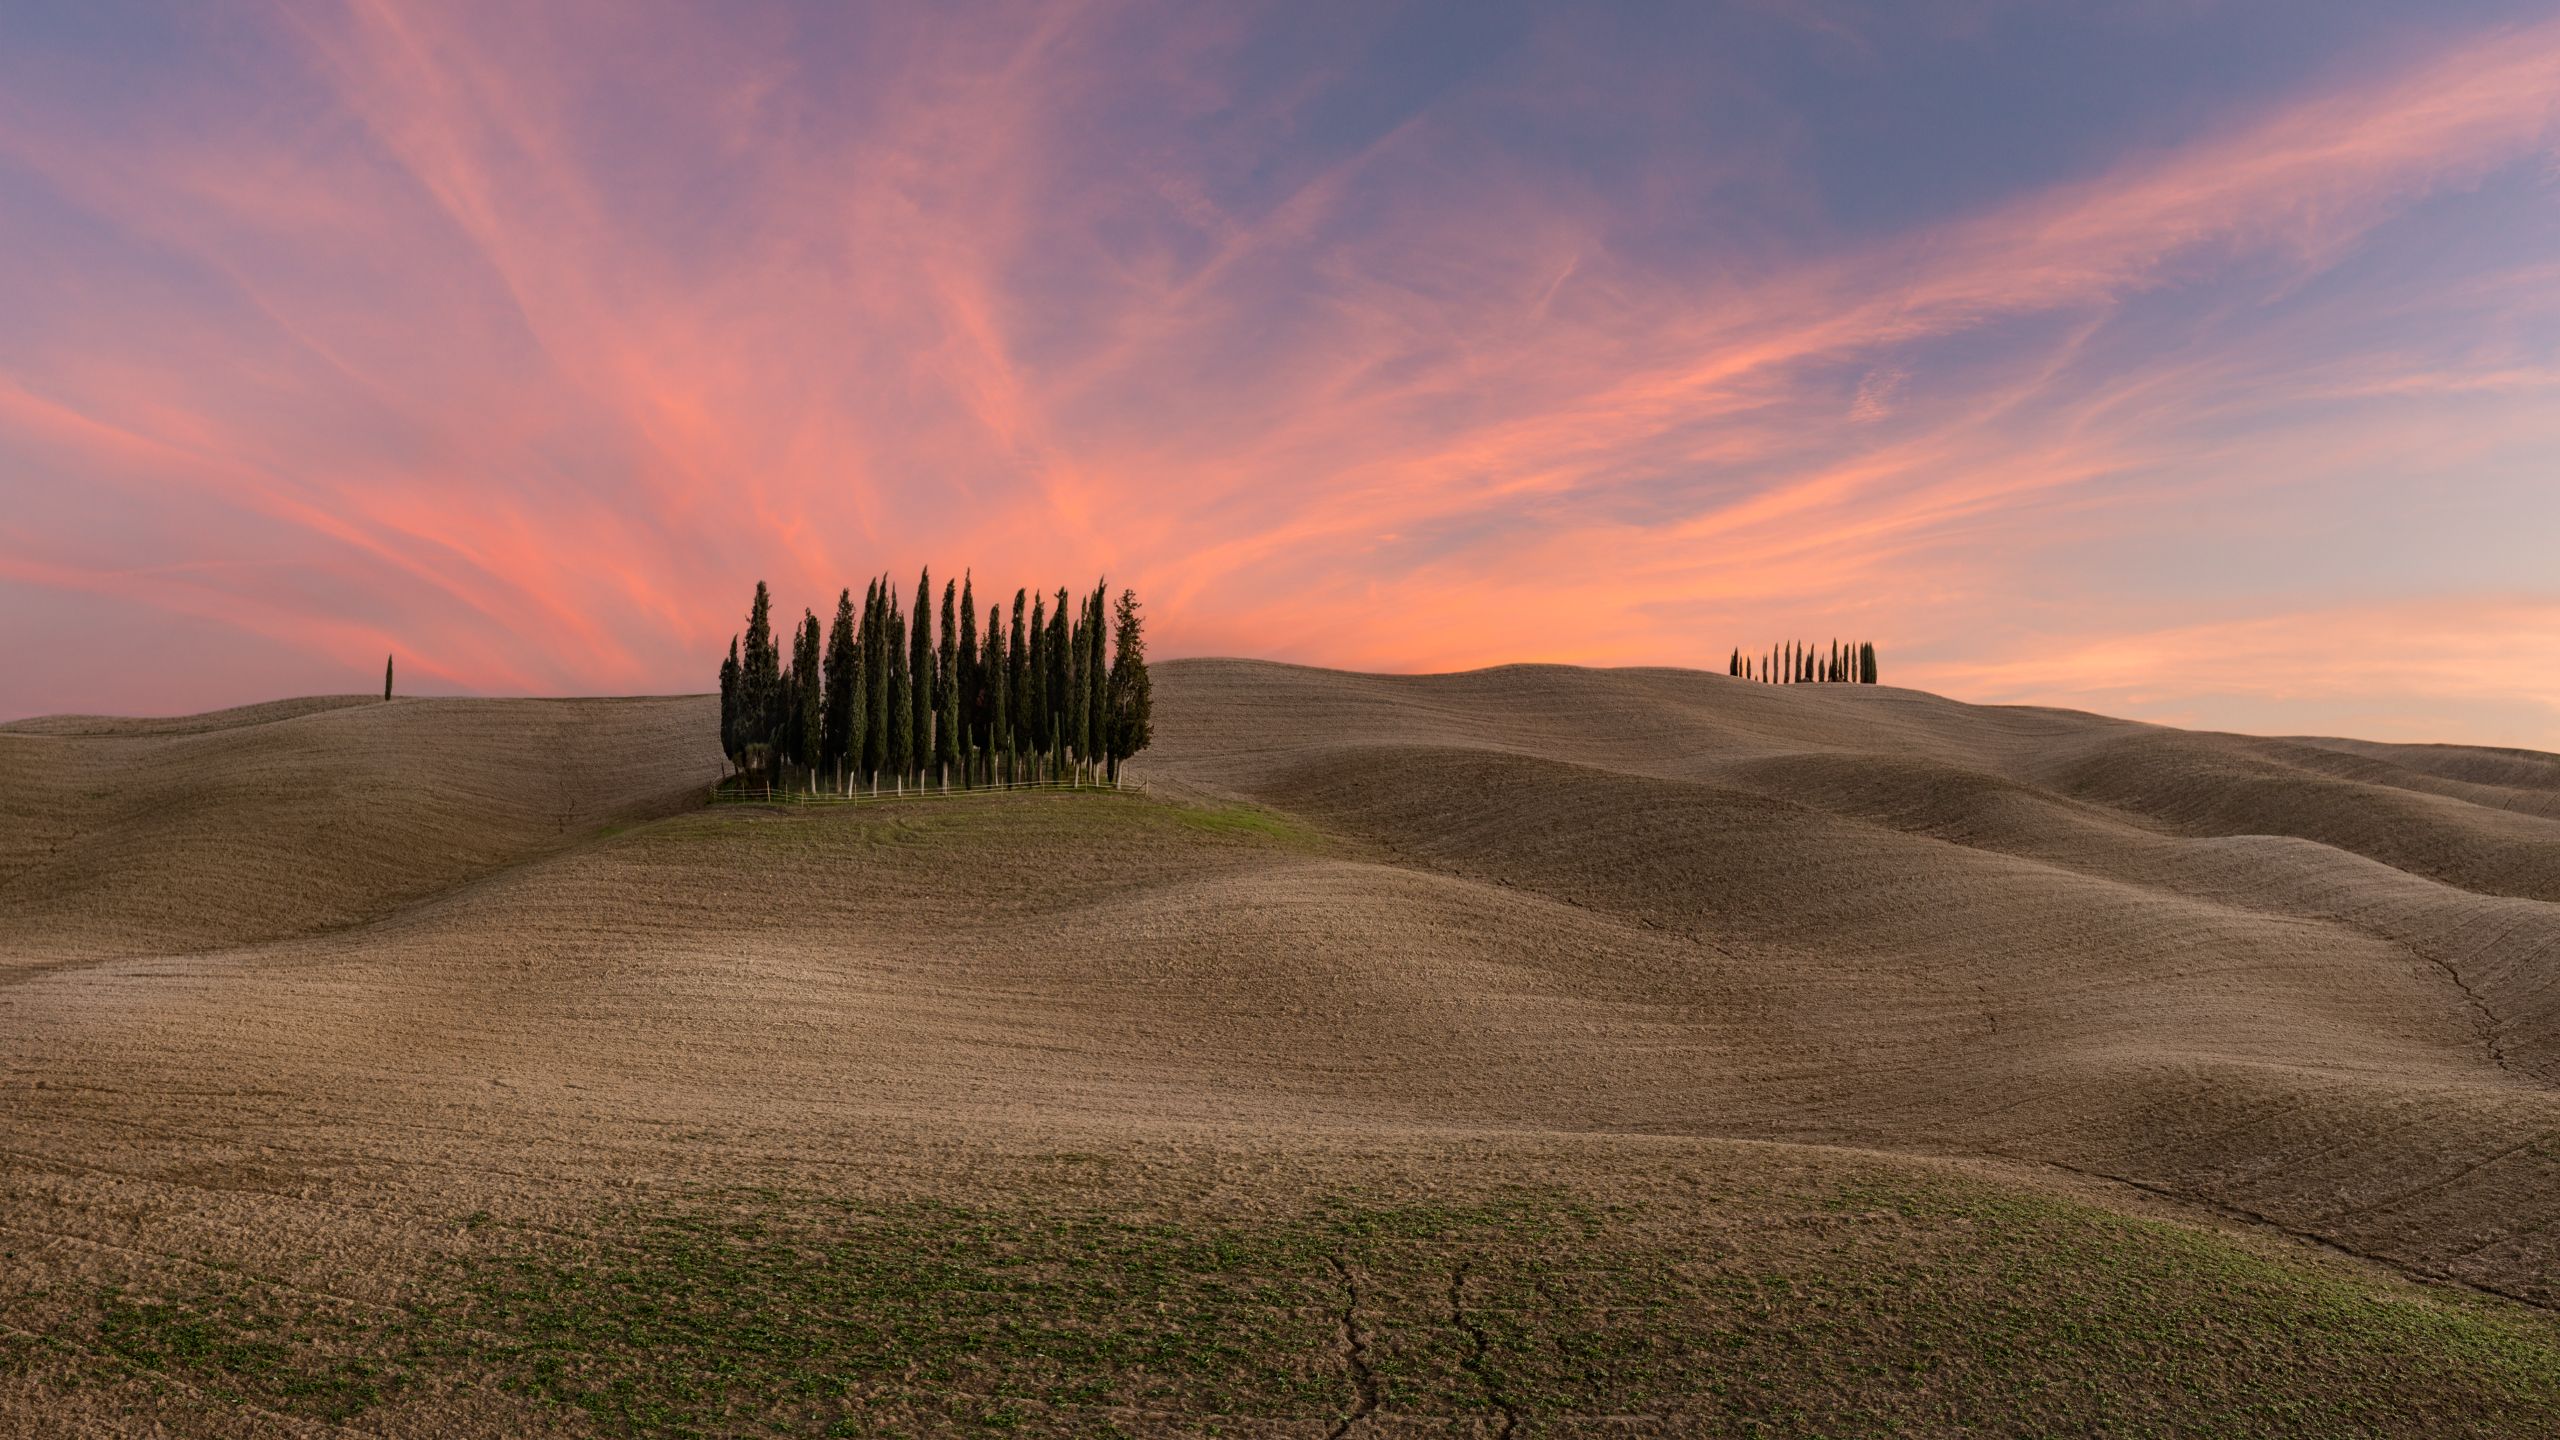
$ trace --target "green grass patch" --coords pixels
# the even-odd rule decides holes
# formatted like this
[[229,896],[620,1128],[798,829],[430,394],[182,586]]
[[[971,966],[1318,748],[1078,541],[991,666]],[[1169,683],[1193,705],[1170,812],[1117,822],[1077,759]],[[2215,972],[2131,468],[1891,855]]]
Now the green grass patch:
[[1584,1416],[1647,1414],[1718,1434],[1815,1435],[1986,1433],[2240,1436],[2560,1433],[2560,1326],[2541,1313],[2278,1251],[2219,1232],[1962,1182],[1881,1173],[1847,1183],[1718,1197],[1707,1219],[1599,1209],[1560,1191],[1506,1190],[1467,1201],[1402,1204],[1356,1195],[1264,1212],[1131,1216],[1095,1186],[1004,1209],[757,1192],[612,1215],[576,1237],[480,1226],[468,1256],[419,1281],[419,1301],[388,1318],[245,1282],[149,1299],[109,1290],[47,1347],[131,1373],[160,1373],[292,1414],[344,1419],[409,1388],[492,1383],[605,1435],[1203,1433],[1225,1417],[1328,1423],[1373,1394],[1382,1414],[1516,1422],[1518,1435],[1573,1434]]

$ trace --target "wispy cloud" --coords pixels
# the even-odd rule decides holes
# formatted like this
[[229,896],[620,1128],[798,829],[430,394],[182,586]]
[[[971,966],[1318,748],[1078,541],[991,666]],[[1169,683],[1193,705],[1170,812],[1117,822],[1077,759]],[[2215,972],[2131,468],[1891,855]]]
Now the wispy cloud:
[[[2422,318],[2373,334],[2377,305],[2479,318],[2488,277],[2523,273],[2531,243],[2439,245],[2445,217],[2482,196],[2548,227],[2560,24],[2481,29],[2397,61],[2346,54],[2308,89],[2230,96],[2195,139],[2100,148],[2075,173],[1887,232],[1837,233],[1785,202],[1787,232],[1677,246],[1729,179],[1765,199],[1791,183],[1785,106],[1819,104],[1822,66],[1893,64],[1845,13],[1793,6],[1810,88],[1693,161],[1636,143],[1680,89],[1681,55],[1611,52],[1621,94],[1560,76],[1554,35],[1409,74],[1388,11],[1321,44],[1253,12],[1057,7],[879,16],[615,6],[520,11],[364,2],[289,11],[113,123],[31,49],[0,65],[0,239],[12,243],[25,324],[0,340],[0,486],[44,497],[0,542],[17,583],[68,590],[129,582],[99,541],[159,494],[208,509],[219,555],[293,562],[214,567],[146,593],[309,653],[315,677],[397,646],[465,688],[654,690],[695,686],[757,575],[812,606],[869,572],[932,563],[1050,582],[1106,570],[1157,595],[1163,652],[1239,651],[1386,669],[1538,658],[1706,664],[1777,632],[1853,630],[1915,657],[1899,678],[2026,699],[1983,623],[2053,599],[2054,561],[2208,494],[2343,474],[2384,437],[2497,436],[2481,467],[2551,441],[2552,330],[2463,347]],[[2192,608],[2169,575],[2112,589],[2176,634]],[[76,673],[24,677],[0,710],[81,705]],[[2328,578],[2268,573],[2329,613]],[[162,540],[136,573],[204,557]]]

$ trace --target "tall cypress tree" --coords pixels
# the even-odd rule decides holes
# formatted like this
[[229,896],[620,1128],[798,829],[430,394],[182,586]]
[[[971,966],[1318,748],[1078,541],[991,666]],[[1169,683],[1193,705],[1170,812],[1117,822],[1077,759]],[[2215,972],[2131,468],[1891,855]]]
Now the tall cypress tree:
[[863,619],[862,665],[865,693],[862,770],[866,785],[876,794],[879,774],[886,767],[888,746],[888,645],[886,637],[886,598],[883,583],[876,578],[868,584]]
[[891,654],[889,685],[888,746],[888,770],[897,789],[902,792],[914,768],[916,734],[913,701],[913,680],[907,623],[893,596],[889,602],[887,616],[887,639]]
[[1088,768],[1097,772],[1106,763],[1109,746],[1108,670],[1107,666],[1109,612],[1106,581],[1099,579],[1088,604],[1088,647],[1086,657],[1086,681]]
[[821,758],[824,683],[822,627],[814,612],[804,611],[804,619],[795,638],[794,662],[798,689],[792,698],[794,713],[792,723],[796,739],[797,763],[814,771]]
[[1018,752],[1029,732],[1027,674],[1029,663],[1025,625],[1025,590],[1018,588],[1013,603],[1006,655],[1006,680],[1008,705],[1008,782],[1018,778],[1019,764]]
[[932,709],[936,719],[934,756],[937,785],[947,789],[960,757],[959,730],[958,657],[956,643],[957,583],[947,581],[942,599],[941,620],[936,662],[936,687]]
[[740,701],[740,754],[749,756],[757,746],[769,746],[772,740],[772,722],[778,697],[780,657],[772,635],[769,591],[764,581],[757,582],[742,654]]
[[828,636],[824,666],[826,687],[820,764],[832,772],[840,787],[844,782],[856,732],[854,718],[860,707],[858,684],[859,658],[852,601],[848,588],[840,590],[839,604]]
[[1860,683],[1871,685],[1879,683],[1876,651],[1872,642],[1862,642],[1859,648],[1859,677]]
[[963,786],[975,783],[985,742],[986,724],[981,655],[977,634],[971,577],[965,570],[960,598],[961,622],[957,650],[958,712],[960,719],[960,748]]
[[912,772],[921,780],[933,762],[934,681],[936,657],[933,642],[929,570],[921,570],[913,613],[907,618],[910,629],[908,665],[912,740],[909,755]]
[[[1062,731],[1067,741],[1062,759],[1074,769],[1074,777],[1080,784],[1083,759],[1089,754],[1086,727],[1088,712],[1085,700],[1088,606],[1079,603],[1075,620],[1065,626],[1066,671],[1060,694]],[[1061,590],[1059,597],[1061,616],[1065,610],[1066,592]]]
[[1031,624],[1027,651],[1028,667],[1026,694],[1028,724],[1024,737],[1025,744],[1035,758],[1035,770],[1048,752],[1050,741],[1048,629],[1045,594],[1033,597]]
[[1146,665],[1142,618],[1134,590],[1123,588],[1116,607],[1112,654],[1108,683],[1108,733],[1106,745],[1111,785],[1118,787],[1121,763],[1152,743],[1151,684]]
[[1007,754],[1009,742],[1009,721],[1006,685],[1008,673],[1001,606],[991,604],[977,672],[985,721],[980,736],[983,747],[985,778],[989,785],[1003,784],[1010,774],[999,775],[999,757]]
[[741,675],[739,639],[733,634],[732,643],[720,670],[720,739],[725,759],[733,770],[736,766],[739,752],[738,731],[739,690]]
[[1065,779],[1068,751],[1072,740],[1068,712],[1073,692],[1071,684],[1073,657],[1069,642],[1069,621],[1066,612],[1068,595],[1063,587],[1058,590],[1049,618],[1046,645],[1048,672],[1046,679],[1046,743],[1053,760],[1055,778]]

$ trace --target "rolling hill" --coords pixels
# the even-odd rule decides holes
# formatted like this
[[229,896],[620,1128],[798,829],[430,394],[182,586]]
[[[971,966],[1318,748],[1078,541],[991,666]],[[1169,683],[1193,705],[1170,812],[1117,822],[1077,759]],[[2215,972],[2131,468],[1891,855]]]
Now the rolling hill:
[[1128,793],[970,796],[813,810],[700,805],[720,767],[711,699],[298,701],[170,722],[60,717],[0,729],[0,1223],[9,1239],[0,1415],[212,1434],[931,1432],[1397,1434],[1759,1433],[2533,1433],[2560,1407],[2560,759],[2521,752],[2205,734],[1874,687],[1764,687],[1688,671],[1529,667],[1403,678],[1205,659],[1159,666],[1157,739]]

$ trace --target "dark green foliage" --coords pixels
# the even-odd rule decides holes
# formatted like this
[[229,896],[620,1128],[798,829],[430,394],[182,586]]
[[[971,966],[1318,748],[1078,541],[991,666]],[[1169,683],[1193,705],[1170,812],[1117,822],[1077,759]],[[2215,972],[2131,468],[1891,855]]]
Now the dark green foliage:
[[1069,727],[1068,711],[1073,690],[1073,654],[1070,643],[1066,590],[1060,588],[1049,618],[1049,631],[1046,645],[1049,670],[1046,697],[1048,715],[1045,742],[1058,774],[1063,775],[1072,738]]
[[1052,730],[1048,700],[1050,692],[1050,659],[1045,596],[1034,596],[1027,653],[1028,671],[1025,691],[1027,724],[1024,741],[1035,756],[1047,754]]
[[1114,617],[1114,647],[1108,686],[1108,751],[1111,781],[1117,785],[1121,763],[1152,743],[1151,684],[1146,666],[1142,618],[1135,591],[1123,588]]
[[1746,658],[1736,649],[1730,654],[1727,674],[1764,683],[1878,683],[1875,646],[1870,642],[1849,642],[1835,639],[1823,650],[1817,650],[1808,642],[1792,641],[1771,647],[1762,657]]
[[888,654],[886,604],[883,584],[876,579],[868,584],[862,620],[861,666],[865,701],[860,767],[865,784],[876,788],[877,775],[886,767],[888,751]]
[[720,669],[720,695],[721,699],[720,736],[723,753],[733,769],[737,763],[740,749],[739,724],[741,667],[738,639],[734,634],[729,652]]
[[956,651],[957,714],[959,718],[959,748],[964,783],[972,783],[978,756],[983,752],[987,730],[982,662],[977,634],[971,575],[965,572],[960,595],[960,626]]
[[934,684],[936,658],[932,635],[931,595],[928,569],[920,572],[914,610],[907,621],[910,627],[908,662],[910,746],[904,773],[920,777],[933,761]]
[[942,598],[941,622],[936,663],[936,685],[932,707],[935,717],[935,739],[933,753],[937,783],[947,785],[960,759],[958,667],[956,610],[957,585],[947,580]]
[[387,702],[393,698],[394,668],[394,656],[386,655],[386,663],[384,693],[383,699]]
[[1086,738],[1086,758],[1089,768],[1107,760],[1110,720],[1107,661],[1108,603],[1105,583],[1099,580],[1088,602],[1085,701],[1087,709]]
[[765,582],[757,582],[742,653],[738,736],[739,752],[743,756],[750,747],[769,744],[780,687],[780,656],[771,630],[770,595]]
[[820,625],[813,613],[804,612],[804,621],[796,628],[790,669],[786,671],[778,748],[784,764],[806,767],[814,764],[822,718],[823,681]]
[[901,788],[912,773],[915,758],[916,718],[913,702],[912,652],[907,644],[907,623],[892,598],[888,606],[886,642],[891,651],[888,742],[886,770]]
[[1010,710],[1008,725],[1009,754],[1025,744],[1030,734],[1028,673],[1030,669],[1025,607],[1026,592],[1018,588],[1013,603],[1006,652],[1006,697]]
[[865,708],[860,688],[860,656],[851,597],[848,589],[840,591],[839,603],[828,638],[824,667],[825,678],[824,717],[819,764],[841,780],[855,741],[855,716]]
[[990,783],[1010,782],[1010,773],[998,774],[999,757],[1009,757],[1010,723],[1007,687],[1009,667],[1007,663],[1001,607],[990,605],[982,652],[976,671],[980,686],[980,703],[985,717],[981,732],[986,776]]
[[1099,582],[1069,610],[1069,592],[1062,588],[1052,597],[1018,589],[1009,630],[1001,606],[990,605],[981,635],[972,575],[943,584],[939,635],[929,613],[933,597],[929,570],[920,572],[911,614],[885,576],[869,582],[858,612],[849,588],[840,590],[831,624],[808,610],[784,644],[772,632],[770,590],[760,581],[743,637],[734,637],[721,671],[720,743],[736,768],[773,779],[786,766],[813,791],[822,783],[848,794],[856,785],[948,788],[1040,777],[1071,783],[1118,778],[1122,762],[1151,739],[1151,706],[1134,592],[1123,590],[1117,613],[1108,586]]

